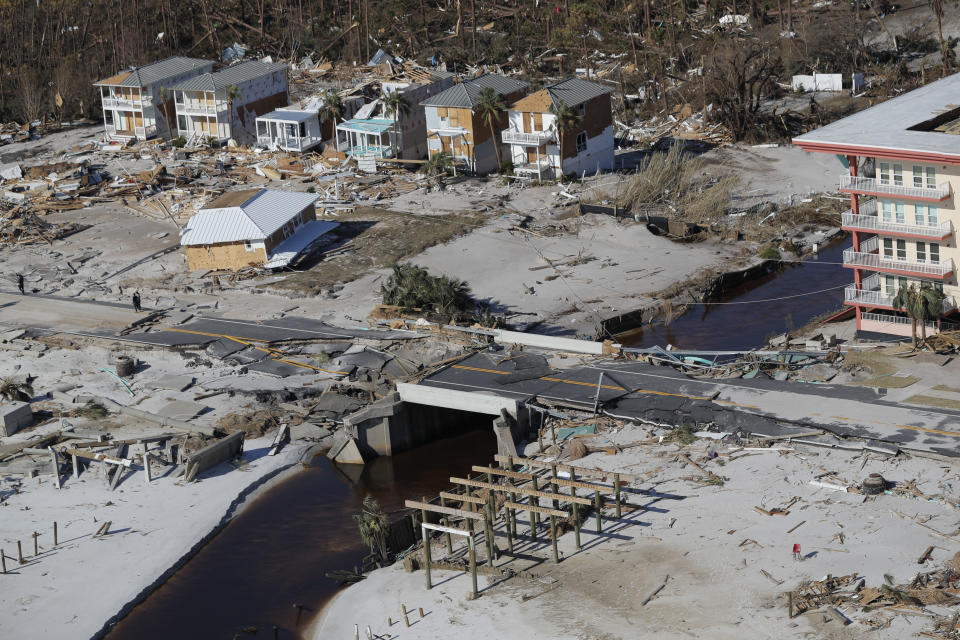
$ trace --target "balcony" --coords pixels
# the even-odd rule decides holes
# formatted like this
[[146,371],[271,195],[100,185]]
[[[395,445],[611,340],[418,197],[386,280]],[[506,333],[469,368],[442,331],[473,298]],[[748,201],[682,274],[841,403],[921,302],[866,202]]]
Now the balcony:
[[838,190],[853,193],[882,196],[928,201],[942,201],[950,196],[950,186],[948,182],[941,183],[935,188],[927,188],[888,184],[881,184],[877,179],[864,177],[846,175],[841,177]]
[[935,263],[929,262],[920,262],[880,255],[877,251],[879,246],[878,238],[874,237],[861,243],[859,252],[850,249],[843,251],[843,267],[860,268],[876,271],[907,276],[943,279],[954,271],[953,260],[949,259]]
[[547,143],[555,141],[555,133],[552,131],[541,131],[530,133],[526,133],[510,129],[502,131],[502,140],[504,144],[515,144],[529,146],[541,146]]
[[[879,307],[893,309],[893,301],[895,293],[888,294],[884,291],[882,278],[878,275],[874,274],[863,280],[861,289],[857,289],[855,285],[847,286],[844,293],[844,303],[850,305],[856,305],[870,307]],[[946,296],[941,303],[940,313],[945,315],[958,308],[953,297]]]
[[842,227],[846,230],[907,236],[940,240],[944,239],[952,235],[952,227],[950,221],[945,221],[934,226],[899,223],[881,219],[877,214],[877,200],[870,200],[859,207],[860,214],[853,214],[851,209],[842,214]]
[[176,110],[178,114],[191,115],[198,115],[217,116],[221,111],[225,110],[225,106],[223,109],[215,105],[208,105],[194,102],[192,103],[176,103]]
[[102,106],[106,109],[120,109],[139,110],[145,107],[152,105],[152,100],[148,95],[142,99],[144,100],[136,99],[102,98]]

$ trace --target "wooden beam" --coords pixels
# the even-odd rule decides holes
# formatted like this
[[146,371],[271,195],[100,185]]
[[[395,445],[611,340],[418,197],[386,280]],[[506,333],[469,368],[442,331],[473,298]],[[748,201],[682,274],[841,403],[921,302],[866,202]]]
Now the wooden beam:
[[[605,477],[612,476],[615,472],[571,466],[550,462],[546,462],[529,458],[515,457],[506,456],[497,454],[493,457],[497,462],[508,463],[511,461],[516,465],[526,466],[543,469],[551,469],[554,465],[559,470],[571,472],[584,476]],[[639,476],[620,473],[621,480],[628,482],[633,482],[639,480]]]
[[507,486],[467,479],[451,477],[450,480],[451,483],[480,488],[484,488],[507,494],[511,493],[527,496],[537,497],[552,500],[558,500],[562,502],[574,503],[586,505],[592,505],[593,501],[589,499],[571,496],[566,494],[549,492],[542,491],[513,486]]
[[449,492],[440,492],[439,496],[444,499],[458,501],[463,503],[480,504],[485,504],[486,500],[483,498]]
[[508,501],[503,505],[512,509],[527,511],[532,511],[543,515],[560,517],[564,518],[569,517],[569,513],[565,511],[546,507],[539,507],[526,504],[521,504]]
[[501,476],[528,481],[533,480],[533,474],[524,473],[511,471],[494,467],[476,466],[472,466],[472,471],[491,474]]
[[570,487],[592,491],[599,491],[607,493],[615,493],[615,486],[611,486],[578,481],[571,480],[560,478],[555,479],[549,479],[548,481],[559,486]]
[[482,521],[486,519],[485,514],[474,512],[448,507],[444,507],[424,502],[409,500],[405,500],[405,507],[424,510],[437,513],[456,516],[474,520],[478,520]]

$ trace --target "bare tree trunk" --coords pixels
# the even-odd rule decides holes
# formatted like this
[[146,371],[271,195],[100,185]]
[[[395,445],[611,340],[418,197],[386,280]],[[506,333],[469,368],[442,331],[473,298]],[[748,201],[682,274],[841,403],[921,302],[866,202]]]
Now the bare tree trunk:
[[946,46],[943,38],[942,23],[942,17],[943,11],[942,0],[932,0],[932,6],[936,15],[940,48],[944,73],[945,75],[949,73],[950,63]]
[[[782,31],[784,27],[783,1],[784,0],[777,0],[778,14],[778,20],[779,27]],[[788,2],[791,0],[787,0]]]

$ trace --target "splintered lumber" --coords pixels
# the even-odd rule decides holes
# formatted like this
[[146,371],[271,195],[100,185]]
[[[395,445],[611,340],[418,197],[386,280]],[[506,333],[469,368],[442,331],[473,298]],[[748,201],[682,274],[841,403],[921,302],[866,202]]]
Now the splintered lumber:
[[92,448],[100,448],[98,447],[108,448],[123,445],[139,444],[164,441],[173,438],[182,436],[182,434],[163,434],[161,435],[121,440],[99,441],[90,441],[72,442],[66,445],[73,449]]
[[457,501],[465,503],[478,504],[486,504],[487,500],[483,498],[464,494],[460,494],[448,492],[440,492],[439,496],[444,499]]
[[927,561],[930,557],[934,549],[934,546],[930,545],[919,558],[917,562],[918,564],[922,564]]
[[519,495],[543,498],[550,500],[559,500],[565,502],[569,502],[586,505],[592,505],[593,501],[586,498],[576,497],[564,494],[536,490],[513,486],[507,486],[467,479],[451,477],[450,482],[454,484],[488,489],[503,493],[508,493],[512,492]]
[[533,475],[531,474],[511,471],[503,469],[491,467],[477,466],[472,466],[472,471],[507,477],[515,479],[519,479],[527,481],[532,481]]
[[409,500],[405,500],[405,507],[410,508],[419,509],[436,513],[461,517],[468,519],[483,521],[486,520],[486,516],[482,513],[430,504],[431,503]]
[[509,501],[505,501],[504,506],[508,508],[524,511],[529,511],[544,515],[565,518],[571,515],[567,512],[562,510],[517,503]]
[[111,456],[101,453],[94,453],[87,451],[75,449],[60,448],[59,452],[64,455],[71,455],[76,457],[98,461],[130,468],[133,460]]
[[[613,475],[618,472],[600,470],[561,464],[553,462],[546,462],[529,458],[502,455],[498,454],[493,457],[499,463],[512,463],[516,465],[542,469],[551,469],[555,467],[559,471],[571,472],[583,476],[588,476],[605,478]],[[621,481],[632,482],[636,481],[640,478],[635,475],[619,473]]]
[[662,582],[641,602],[641,606],[645,606],[652,599],[665,587],[670,577],[668,573],[664,578]]

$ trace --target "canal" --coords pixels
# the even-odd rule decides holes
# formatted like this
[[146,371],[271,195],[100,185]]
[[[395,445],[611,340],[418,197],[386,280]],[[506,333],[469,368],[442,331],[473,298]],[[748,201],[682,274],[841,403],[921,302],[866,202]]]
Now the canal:
[[721,299],[713,303],[689,305],[685,314],[666,325],[659,323],[644,326],[620,336],[621,344],[632,347],[673,346],[680,349],[699,350],[744,350],[762,346],[767,338],[804,325],[814,318],[827,312],[840,309],[843,302],[843,287],[852,283],[852,272],[842,267],[842,252],[850,243],[841,239],[822,249],[817,256],[802,262],[787,264],[784,268],[725,292]]
[[[274,638],[274,624],[280,639],[302,638],[301,633],[323,604],[340,588],[338,582],[324,575],[333,571],[352,571],[370,551],[361,542],[353,518],[367,493],[377,498],[384,512],[401,510],[404,499],[435,494],[449,486],[449,476],[468,474],[471,465],[488,464],[496,452],[496,441],[490,428],[436,441],[390,457],[380,457],[363,466],[338,468],[321,455],[314,459],[312,466],[281,482],[249,506],[182,568],[107,634],[109,640],[166,640],[170,638],[214,640],[239,638]],[[296,604],[306,604],[298,626]]]

